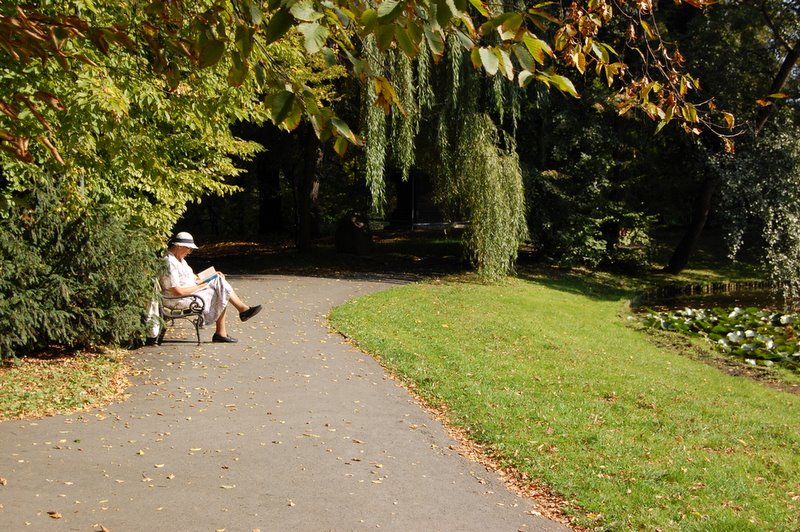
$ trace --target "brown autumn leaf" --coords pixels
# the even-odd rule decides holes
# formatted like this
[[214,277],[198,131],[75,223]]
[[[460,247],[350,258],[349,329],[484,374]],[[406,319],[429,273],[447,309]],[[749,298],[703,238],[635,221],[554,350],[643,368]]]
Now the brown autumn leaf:
[[59,512],[55,511],[49,511],[47,512],[50,517],[54,519],[60,519],[62,516]]
[[1,477],[0,478],[0,486],[6,486],[7,484],[7,480],[5,478]]

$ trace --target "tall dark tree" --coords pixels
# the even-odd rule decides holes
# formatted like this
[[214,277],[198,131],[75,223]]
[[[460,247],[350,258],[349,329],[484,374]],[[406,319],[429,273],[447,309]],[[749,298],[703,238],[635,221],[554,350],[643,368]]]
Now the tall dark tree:
[[[737,151],[747,153],[757,149],[756,137],[764,130],[775,108],[781,107],[791,94],[796,94],[799,78],[796,67],[800,51],[800,3],[781,0],[763,0],[755,1],[729,0],[722,1],[706,11],[705,16],[697,16],[697,12],[682,6],[663,8],[670,15],[663,17],[670,32],[684,43],[690,68],[702,79],[707,93],[714,96],[719,104],[747,121],[737,142]],[[667,273],[679,273],[687,264],[713,208],[713,199],[724,179],[710,163],[698,180],[691,209],[690,223],[665,267]],[[713,144],[699,148],[713,158],[721,156],[722,150]],[[789,123],[788,127],[797,127],[796,123]]]

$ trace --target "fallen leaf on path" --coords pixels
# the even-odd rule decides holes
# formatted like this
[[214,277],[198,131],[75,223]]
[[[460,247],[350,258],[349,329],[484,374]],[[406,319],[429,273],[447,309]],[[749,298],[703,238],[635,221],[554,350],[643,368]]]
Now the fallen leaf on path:
[[62,516],[59,512],[55,511],[49,511],[47,512],[50,517],[54,519],[60,519]]

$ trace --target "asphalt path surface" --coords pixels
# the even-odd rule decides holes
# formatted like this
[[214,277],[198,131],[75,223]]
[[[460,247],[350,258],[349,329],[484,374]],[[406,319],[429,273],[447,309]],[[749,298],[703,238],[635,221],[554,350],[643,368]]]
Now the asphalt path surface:
[[211,344],[212,329],[201,331],[203,343],[197,347],[192,330],[183,325],[168,330],[164,344],[132,351],[131,360],[137,370],[127,400],[94,410],[70,415],[0,423],[0,475],[7,483],[0,487],[0,531],[96,530],[243,531],[334,530],[463,531],[567,530],[561,525],[538,516],[536,503],[508,490],[498,475],[458,454],[459,447],[442,426],[370,357],[360,352],[328,328],[325,315],[333,305],[393,285],[391,280],[363,280],[263,275],[229,277],[237,292],[250,304],[263,303],[266,310],[245,324],[228,315],[228,333],[240,339],[238,344]]

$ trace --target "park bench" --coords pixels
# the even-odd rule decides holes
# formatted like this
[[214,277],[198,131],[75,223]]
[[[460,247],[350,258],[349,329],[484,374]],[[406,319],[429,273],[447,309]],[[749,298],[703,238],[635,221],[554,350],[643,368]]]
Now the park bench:
[[[157,316],[150,316],[157,321],[153,330],[157,332],[154,343],[160,345],[164,338],[167,328],[174,325],[177,320],[187,320],[194,326],[198,345],[201,343],[200,336],[200,328],[204,322],[202,317],[205,307],[205,303],[199,295],[177,296],[164,295],[159,282],[155,279],[154,286],[154,299],[150,309],[156,309]],[[170,303],[183,300],[180,307]]]

